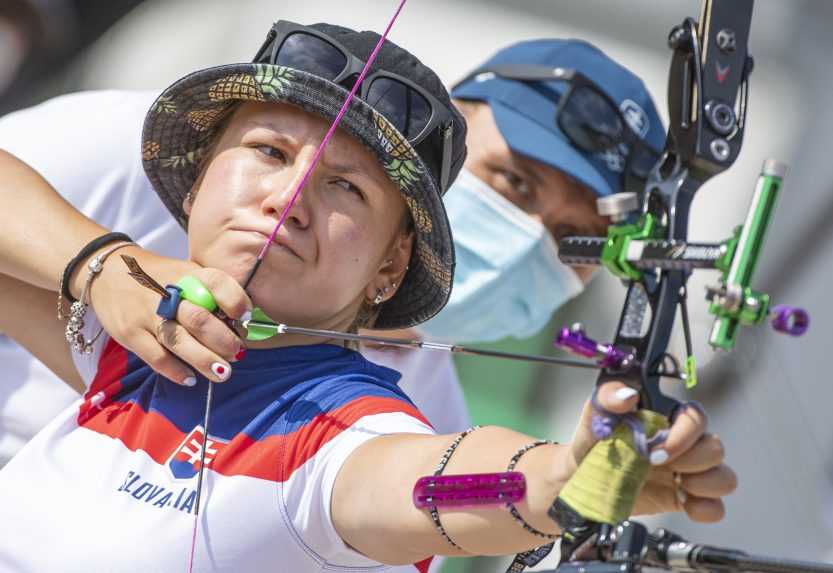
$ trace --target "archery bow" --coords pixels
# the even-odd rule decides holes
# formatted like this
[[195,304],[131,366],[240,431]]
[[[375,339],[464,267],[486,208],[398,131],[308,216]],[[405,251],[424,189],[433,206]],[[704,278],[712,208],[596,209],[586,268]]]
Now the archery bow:
[[[807,329],[809,318],[804,310],[785,306],[770,308],[769,296],[752,290],[750,283],[786,168],[775,160],[766,160],[744,225],[722,244],[693,244],[687,242],[689,208],[697,190],[705,181],[729,168],[740,153],[745,125],[752,59],[746,52],[754,0],[704,0],[699,25],[690,17],[670,32],[669,45],[673,51],[668,90],[670,122],[664,155],[652,171],[641,194],[623,193],[599,200],[599,212],[613,218],[606,238],[571,237],[560,241],[560,259],[571,264],[600,264],[629,284],[614,343],[601,345],[586,337],[581,327],[562,333],[556,343],[583,356],[627,357],[629,368],[619,360],[617,372],[602,370],[597,386],[617,379],[639,390],[641,410],[628,421],[649,436],[659,436],[681,404],[661,391],[655,365],[664,360],[679,306],[686,343],[686,384],[697,383],[686,302],[688,277],[697,267],[721,270],[720,285],[708,288],[709,311],[716,316],[709,343],[724,350],[733,349],[740,325],[760,324],[772,313],[775,330],[799,336]],[[748,571],[833,571],[833,566],[751,557],[741,552],[691,544],[664,529],[650,536],[644,526],[628,519],[650,466],[637,449],[630,427],[621,423],[615,430],[606,427],[596,435],[606,437],[593,448],[550,508],[550,517],[562,528],[561,563],[557,570],[563,573],[641,572],[643,564],[677,570]],[[579,555],[588,561],[570,561]]]

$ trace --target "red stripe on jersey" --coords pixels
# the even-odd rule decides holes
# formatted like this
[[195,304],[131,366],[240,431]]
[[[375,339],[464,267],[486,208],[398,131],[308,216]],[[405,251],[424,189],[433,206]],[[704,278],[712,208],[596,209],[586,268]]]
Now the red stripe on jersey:
[[[362,397],[329,412],[320,414],[299,429],[286,435],[271,435],[257,441],[242,433],[238,434],[219,451],[209,469],[226,476],[241,475],[273,481],[287,481],[292,473],[317,453],[321,448],[364,416],[398,412],[406,414],[428,424],[420,412],[410,404],[398,398],[376,397]],[[186,435],[160,413],[146,412],[134,402],[113,402],[105,405],[79,423],[83,427],[122,442],[130,451],[143,450],[157,463],[163,466],[181,444]]]
[[111,401],[112,397],[121,391],[123,387],[120,379],[127,374],[128,352],[110,337],[99,359],[96,375],[84,396],[85,400],[80,406],[77,421],[79,425],[85,425],[86,421]]
[[100,391],[103,390],[113,382],[118,381],[127,373],[128,352],[113,339],[109,338],[99,358],[96,374],[84,398],[88,398]]
[[374,396],[359,398],[329,412],[320,414],[299,429],[288,434],[268,436],[258,441],[241,434],[228,443],[215,459],[212,465],[213,470],[224,475],[244,475],[274,481],[284,482],[300,467],[330,441],[365,416],[386,413],[404,413],[427,424],[429,423],[414,406],[400,399]]
[[170,456],[181,444],[185,436],[177,427],[163,416],[155,412],[146,412],[134,402],[115,402],[105,406],[95,415],[89,417],[80,424],[83,427],[101,434],[122,441],[130,451],[143,450],[158,464],[164,465]]
[[420,573],[428,573],[430,565],[433,559],[433,556],[424,560],[414,564],[414,565]]

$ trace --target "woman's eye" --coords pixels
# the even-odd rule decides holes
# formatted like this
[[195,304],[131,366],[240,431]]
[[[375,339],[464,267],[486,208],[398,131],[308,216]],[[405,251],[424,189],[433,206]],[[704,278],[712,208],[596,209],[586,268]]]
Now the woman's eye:
[[274,147],[267,145],[257,145],[253,147],[257,150],[257,151],[274,159],[286,160],[285,154],[280,150]]
[[336,179],[333,183],[338,186],[345,190],[355,194],[364,201],[364,194],[360,188],[352,183],[346,180],[342,179]]

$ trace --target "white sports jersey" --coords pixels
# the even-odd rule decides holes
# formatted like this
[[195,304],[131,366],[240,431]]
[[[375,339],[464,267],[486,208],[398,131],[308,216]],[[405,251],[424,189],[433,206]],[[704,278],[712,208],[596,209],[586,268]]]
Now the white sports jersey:
[[451,354],[446,352],[408,348],[379,347],[368,347],[363,345],[360,350],[363,356],[372,362],[392,369],[403,375],[398,385],[426,417],[438,434],[447,434],[464,431],[472,425]]
[[[146,248],[174,258],[185,258],[187,254],[185,234],[161,202],[144,173],[141,163],[141,130],[145,114],[155,99],[156,92],[110,90],[85,92],[58,97],[37,106],[0,118],[0,147],[16,155],[39,172],[77,209],[105,227],[126,233]],[[0,360],[5,366],[6,377],[0,382],[0,468],[49,420],[77,399],[77,394],[61,383],[47,368],[12,341],[0,335]],[[446,354],[416,350],[385,349],[380,351],[368,350],[370,360],[397,370],[403,375],[400,385],[440,434],[461,431],[471,425],[451,357]]]
[[[113,340],[104,339],[92,355],[75,359],[80,373],[89,384],[88,392],[41,431],[0,473],[0,571],[23,573],[51,571],[74,572],[186,572],[195,520],[196,488],[203,437],[203,412],[207,382],[204,378],[190,389],[164,379]],[[216,385],[206,450],[206,465],[193,571],[212,572],[427,571],[430,561],[405,567],[382,566],[347,547],[334,529],[330,512],[330,498],[335,478],[345,459],[363,442],[385,433],[432,433],[431,427],[396,385],[398,373],[370,362],[357,353],[331,344],[249,351],[235,366],[231,381]],[[96,325],[91,319],[85,329],[91,334]]]
[[[152,189],[141,165],[141,134],[143,117],[156,97],[156,92],[97,91],[57,97],[34,107],[0,117],[0,147],[18,157],[36,170],[75,208],[107,228],[126,233],[144,247],[169,257],[187,258],[186,236]],[[52,372],[13,341],[0,334],[0,361],[9,367],[0,384],[0,468],[53,417],[78,398],[78,394],[60,381]]]

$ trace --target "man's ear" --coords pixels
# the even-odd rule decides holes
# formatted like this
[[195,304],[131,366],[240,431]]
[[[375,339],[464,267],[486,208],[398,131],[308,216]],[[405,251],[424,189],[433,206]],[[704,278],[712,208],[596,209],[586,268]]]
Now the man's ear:
[[413,231],[399,233],[393,244],[388,251],[387,255],[380,265],[375,278],[368,283],[365,295],[367,300],[371,301],[375,304],[379,304],[393,297],[401,285],[407,271],[415,241],[415,236]]

